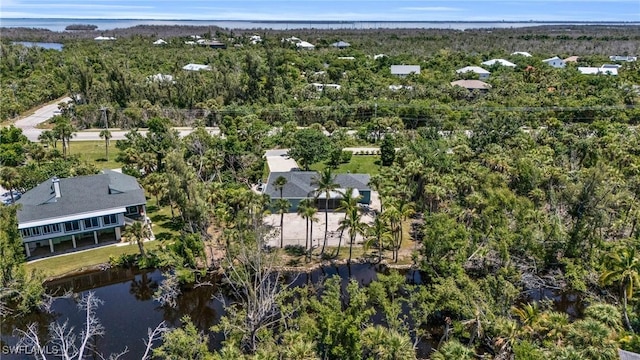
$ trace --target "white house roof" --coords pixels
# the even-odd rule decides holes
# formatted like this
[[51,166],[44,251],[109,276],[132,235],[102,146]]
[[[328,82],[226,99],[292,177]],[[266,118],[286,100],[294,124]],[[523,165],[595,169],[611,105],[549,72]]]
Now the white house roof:
[[351,56],[341,56],[343,57],[338,57],[338,59],[343,60],[355,60],[355,57]]
[[622,67],[622,65],[618,64],[603,64],[601,67],[601,68],[606,69],[618,69]]
[[618,70],[617,68],[591,67],[578,67],[578,71],[582,74],[586,74],[593,75],[598,74],[615,75],[613,76],[618,75]]
[[376,60],[380,58],[387,57],[387,55],[385,54],[377,54],[373,56],[373,59]]
[[308,42],[304,41],[300,41],[296,43],[296,46],[299,48],[312,49],[316,46]]
[[461,73],[473,72],[477,74],[490,74],[490,72],[480,67],[476,66],[469,66],[456,70],[456,73],[462,74]]
[[487,90],[491,88],[491,85],[486,83],[479,80],[459,80],[449,83],[453,86],[460,86],[470,90],[476,89],[483,90]]
[[527,52],[523,52],[518,51],[514,52],[510,55],[518,55],[527,57],[531,57],[533,56],[529,53]]
[[609,56],[610,60],[615,61],[623,61],[632,62],[637,60],[637,57],[633,56]]
[[330,45],[337,48],[345,48],[350,46],[350,44],[346,42],[343,41],[339,41],[332,44]]
[[116,38],[115,37],[111,37],[97,36],[99,37],[95,37],[94,40],[99,41],[112,40],[116,40]]
[[190,45],[194,45],[197,44],[193,41],[185,41],[185,44]]
[[413,88],[412,86],[402,85],[390,85],[388,86],[389,90],[393,91],[397,91],[403,89],[409,90],[413,90]]
[[167,42],[166,41],[162,39],[159,39],[153,42],[154,45],[160,45],[167,44]]
[[152,75],[147,77],[147,80],[155,82],[173,82],[173,77],[172,75],[157,73],[159,74]]
[[421,69],[419,65],[391,65],[391,74],[394,75],[406,75],[414,73],[415,74],[420,74]]
[[210,65],[194,64],[191,63],[186,65],[183,68],[183,70],[191,71],[210,70],[211,70],[211,66]]
[[559,56],[554,56],[554,57],[542,60],[543,62],[548,63],[546,62],[551,62],[557,60],[563,60],[558,57]]
[[504,59],[492,59],[481,63],[484,65],[491,66],[497,64],[504,66],[511,67],[516,67],[516,64],[515,64]]
[[312,83],[311,85],[316,88],[317,91],[323,91],[325,87],[326,88],[332,88],[338,90],[342,89],[341,88],[341,85],[335,84],[328,84],[316,83]]

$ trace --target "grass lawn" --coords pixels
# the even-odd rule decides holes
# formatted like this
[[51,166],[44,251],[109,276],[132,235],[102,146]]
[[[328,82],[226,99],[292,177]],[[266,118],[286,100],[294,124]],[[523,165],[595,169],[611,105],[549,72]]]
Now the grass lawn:
[[[379,162],[380,156],[378,155],[353,155],[349,163],[339,165],[337,169],[334,169],[334,173],[364,173],[372,175],[377,175],[380,171],[380,165],[376,164],[376,162]],[[324,162],[320,163],[317,163],[310,166],[310,170],[315,171],[320,171],[327,166]]]
[[106,168],[109,169],[121,168],[123,165],[115,160],[116,156],[119,151],[115,145],[115,141],[111,141],[109,147],[109,161],[106,160],[105,153],[105,141],[71,141],[69,149],[71,155],[78,154],[82,160],[94,163],[100,169]]
[[[111,256],[117,257],[123,254],[131,254],[139,252],[136,243],[123,246],[107,246],[76,253],[72,253],[68,255],[49,258],[25,265],[27,271],[35,270],[40,271],[47,277],[53,277],[62,275],[73,271],[108,262]],[[145,250],[156,249],[160,244],[159,240],[145,243]]]
[[[124,246],[107,246],[70,254],[63,256],[54,257],[45,259],[26,265],[27,271],[36,270],[40,271],[47,277],[53,277],[62,275],[73,271],[108,262],[111,256],[117,257],[124,254],[129,254],[138,253],[138,246],[134,243]],[[166,244],[173,238],[179,234],[179,230],[171,220],[170,211],[168,206],[158,208],[154,199],[148,200],[147,214],[152,222],[152,229],[157,241],[145,242],[145,250],[151,250],[157,248],[162,244]]]

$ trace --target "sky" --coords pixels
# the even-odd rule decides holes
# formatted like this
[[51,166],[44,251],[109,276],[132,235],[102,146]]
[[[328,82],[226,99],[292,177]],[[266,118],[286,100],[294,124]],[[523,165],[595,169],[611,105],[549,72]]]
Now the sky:
[[465,0],[432,1],[428,0],[299,0],[295,1],[281,0],[260,0],[256,1],[234,0],[28,0],[0,0],[0,18],[26,18],[153,19],[216,20],[303,20],[404,21],[526,21],[530,20],[549,21],[640,21],[640,0]]

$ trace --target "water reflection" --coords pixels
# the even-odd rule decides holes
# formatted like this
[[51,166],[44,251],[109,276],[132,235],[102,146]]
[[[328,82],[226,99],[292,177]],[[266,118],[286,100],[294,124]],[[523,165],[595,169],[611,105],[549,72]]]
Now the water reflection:
[[[105,302],[96,312],[105,329],[105,336],[96,340],[97,350],[105,355],[121,351],[126,347],[130,350],[125,358],[140,358],[145,348],[143,341],[146,337],[148,328],[153,328],[165,320],[170,327],[179,327],[184,316],[189,316],[198,329],[210,335],[210,349],[220,349],[223,338],[222,334],[209,332],[210,328],[219,322],[225,311],[224,304],[233,303],[227,296],[220,300],[219,294],[224,293],[221,278],[212,276],[205,279],[207,285],[184,290],[175,308],[164,307],[153,300],[153,294],[163,279],[160,271],[145,271],[130,269],[111,269],[107,270],[70,277],[45,284],[51,293],[61,294],[68,290],[74,291],[75,296],[56,300],[53,304],[53,313],[33,313],[20,318],[0,319],[0,345],[14,345],[17,339],[11,336],[16,328],[23,329],[32,322],[39,324],[40,339],[47,339],[46,326],[53,321],[63,322],[68,319],[69,323],[77,329],[84,323],[84,313],[77,308],[77,301],[90,290]],[[284,273],[284,283],[299,286],[316,284],[334,275],[340,275],[344,290],[351,278],[362,286],[366,286],[376,279],[379,273],[387,274],[391,271],[385,266],[372,264],[329,265],[306,273]],[[547,289],[528,293],[529,297],[524,301],[536,301],[542,299],[552,299],[555,303],[556,310],[567,312],[572,318],[581,316],[585,307],[578,293],[562,293]],[[423,280],[422,274],[416,270],[401,270],[408,284],[421,284]],[[432,344],[426,339],[419,344],[418,356],[426,357],[430,353]],[[376,324],[382,324],[384,319],[379,313],[371,320]],[[21,359],[25,356],[3,355],[2,359]],[[440,328],[429,331],[437,335]]]

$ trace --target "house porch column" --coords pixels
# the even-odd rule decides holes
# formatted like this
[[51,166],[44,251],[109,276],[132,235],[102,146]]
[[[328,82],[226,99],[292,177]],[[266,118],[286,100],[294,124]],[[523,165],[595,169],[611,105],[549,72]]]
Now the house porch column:
[[53,253],[54,253],[54,245],[52,239],[47,240],[49,241],[50,252]]
[[72,240],[73,248],[75,249],[77,246],[75,236],[76,235],[72,235]]
[[30,257],[31,255],[29,245],[28,243],[24,243],[26,254],[27,257]]
[[120,227],[116,227],[115,230],[115,237],[116,241],[120,241],[121,239],[121,231]]
[[93,231],[94,241],[96,245],[98,244],[98,240],[97,231]]

